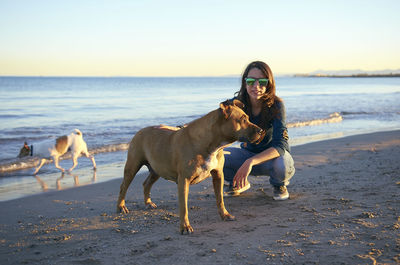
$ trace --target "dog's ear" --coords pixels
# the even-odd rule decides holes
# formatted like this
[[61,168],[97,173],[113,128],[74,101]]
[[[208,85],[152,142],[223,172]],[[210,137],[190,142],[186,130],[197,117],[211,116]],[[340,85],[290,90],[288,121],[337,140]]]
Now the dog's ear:
[[220,104],[220,108],[222,109],[225,119],[229,118],[232,112],[232,107],[234,106],[238,107],[243,110],[244,108],[244,104],[239,100],[236,99],[232,100],[227,100],[221,103]]
[[234,101],[230,100],[225,100],[225,101],[220,103],[219,106],[222,110],[222,112],[224,116],[225,119],[227,119],[231,116],[232,112],[232,107],[235,106],[235,102],[236,101],[239,103],[237,104],[242,103],[238,100],[235,100]]
[[221,103],[220,104],[220,108],[222,111],[223,115],[225,119],[228,119],[232,112],[232,101],[228,100],[225,101]]
[[234,99],[233,101],[233,105],[234,105],[242,109],[244,109],[244,105],[240,100]]

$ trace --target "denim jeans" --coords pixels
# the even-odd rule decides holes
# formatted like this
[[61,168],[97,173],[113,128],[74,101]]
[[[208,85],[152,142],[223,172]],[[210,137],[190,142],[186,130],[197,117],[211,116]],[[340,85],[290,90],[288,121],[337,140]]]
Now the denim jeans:
[[[271,185],[278,186],[285,186],[289,185],[291,179],[295,172],[294,163],[293,159],[289,152],[285,151],[284,155],[271,160],[265,162],[261,164],[253,166],[252,170],[249,175],[258,176],[264,175],[270,177],[269,181]],[[229,147],[224,149],[225,155],[225,162],[223,171],[225,180],[232,184],[235,175],[237,171],[244,162],[249,158],[257,154],[242,148]]]

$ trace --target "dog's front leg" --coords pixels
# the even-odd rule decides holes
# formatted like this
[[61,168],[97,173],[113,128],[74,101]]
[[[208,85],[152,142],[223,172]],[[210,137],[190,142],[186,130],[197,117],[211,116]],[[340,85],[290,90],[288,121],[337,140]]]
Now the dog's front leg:
[[38,174],[37,173],[43,165],[45,163],[46,159],[41,159],[39,166],[37,166],[33,174],[34,175]]
[[180,218],[180,231],[183,235],[185,231],[188,234],[193,233],[193,230],[194,231],[189,222],[188,213],[188,209],[187,205],[188,201],[189,185],[189,180],[180,174],[178,177],[178,196],[179,200]]
[[224,179],[222,170],[213,170],[211,171],[213,182],[214,191],[216,199],[218,211],[222,219],[226,221],[229,220],[235,220],[235,217],[232,215],[225,209],[223,197],[223,185]]

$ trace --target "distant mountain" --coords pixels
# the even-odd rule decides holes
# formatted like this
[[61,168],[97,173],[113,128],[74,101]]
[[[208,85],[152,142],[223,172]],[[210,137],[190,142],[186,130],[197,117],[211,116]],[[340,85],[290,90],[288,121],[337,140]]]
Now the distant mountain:
[[319,70],[309,73],[311,75],[323,74],[324,75],[354,75],[363,74],[374,75],[391,74],[399,74],[400,72],[400,68],[398,69],[390,69],[371,71],[364,71],[360,69],[350,70],[339,70],[335,71],[323,70]]
[[365,71],[360,69],[348,70],[337,70],[333,71],[331,70],[319,70],[304,74],[295,74],[295,76],[309,76],[316,77],[314,76],[328,77],[330,76],[335,77],[354,77],[375,76],[392,76],[390,75],[399,76],[400,74],[400,68],[398,69],[390,69],[371,71]]

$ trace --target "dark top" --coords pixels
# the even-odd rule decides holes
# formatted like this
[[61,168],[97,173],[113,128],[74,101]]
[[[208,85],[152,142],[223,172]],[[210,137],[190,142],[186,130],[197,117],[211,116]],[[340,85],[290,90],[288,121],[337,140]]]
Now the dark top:
[[[276,101],[278,112],[275,118],[270,121],[266,126],[266,128],[263,128],[266,132],[264,139],[258,144],[253,144],[249,142],[242,143],[241,147],[255,153],[259,153],[271,147],[275,148],[281,156],[284,154],[285,150],[290,152],[290,148],[288,142],[288,134],[286,124],[286,117],[285,108],[283,102]],[[261,113],[254,117],[250,112],[249,118],[251,122],[261,127]]]

